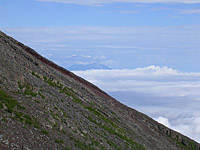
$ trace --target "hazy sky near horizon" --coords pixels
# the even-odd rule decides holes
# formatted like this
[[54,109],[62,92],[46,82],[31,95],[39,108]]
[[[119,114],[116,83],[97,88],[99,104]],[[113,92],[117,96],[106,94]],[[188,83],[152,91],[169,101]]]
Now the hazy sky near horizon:
[[36,50],[39,53],[58,64],[66,68],[74,64],[86,64],[95,63],[107,65],[113,70],[98,70],[74,72],[97,85],[116,98],[127,105],[145,113],[168,126],[200,142],[200,116],[199,108],[200,100],[200,48],[200,0],[0,0],[0,29],[4,32]]

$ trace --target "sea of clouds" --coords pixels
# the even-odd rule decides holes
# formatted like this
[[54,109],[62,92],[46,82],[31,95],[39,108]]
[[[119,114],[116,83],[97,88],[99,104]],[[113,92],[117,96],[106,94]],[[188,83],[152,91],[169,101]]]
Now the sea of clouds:
[[104,90],[112,96],[121,102],[148,115],[159,122],[177,131],[182,133],[199,142],[200,142],[200,108],[199,110],[200,102],[200,73],[183,73],[173,69],[166,67],[152,66],[148,66],[148,67],[132,69],[98,70],[74,71],[74,73],[84,78],[98,86]]

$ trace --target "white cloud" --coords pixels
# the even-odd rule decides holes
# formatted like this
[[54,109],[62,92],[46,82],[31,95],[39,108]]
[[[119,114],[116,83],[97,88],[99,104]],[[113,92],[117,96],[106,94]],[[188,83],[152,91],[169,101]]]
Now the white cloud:
[[180,9],[170,8],[164,7],[166,8],[162,7],[164,8],[153,8],[149,10],[152,11],[161,11],[166,10],[171,11],[175,11],[178,16],[174,15],[168,15],[171,17],[180,17],[180,14],[185,14],[183,15],[188,14],[192,14],[190,15],[195,14],[200,14],[200,9]]
[[155,120],[164,125],[168,127],[169,128],[171,128],[171,126],[169,122],[168,118],[163,117],[159,117],[155,119]]
[[170,8],[162,7],[160,8],[153,8],[149,10],[151,11],[157,11],[170,10]]
[[99,6],[101,6],[105,4],[114,3],[185,3],[189,4],[196,3],[200,3],[200,0],[36,0],[39,1],[53,2],[62,3],[75,4],[82,5]]
[[95,60],[106,60],[106,57],[103,55],[99,56],[95,56],[94,59]]
[[120,11],[121,13],[128,14],[135,14],[139,12],[137,11]]
[[98,70],[80,71],[74,72],[77,74],[89,80],[98,85],[107,91],[111,92],[122,91],[127,91],[140,92],[148,94],[153,94],[159,96],[177,96],[181,97],[186,96],[193,97],[198,100],[200,95],[199,91],[200,85],[200,73],[181,73],[177,71],[167,67],[149,66],[150,67],[142,68],[130,69],[126,69],[118,70],[120,69],[112,70]]
[[200,142],[200,113],[199,109],[200,101],[200,73],[186,73],[180,72],[171,68],[166,67],[152,66],[148,66],[148,67],[132,69],[101,70],[75,71],[74,73],[90,81],[98,86],[116,98],[123,103],[133,108],[143,112],[150,116],[159,122],[183,134],[188,136],[196,141]]
[[185,9],[183,10],[179,10],[179,14],[200,14],[200,9]]

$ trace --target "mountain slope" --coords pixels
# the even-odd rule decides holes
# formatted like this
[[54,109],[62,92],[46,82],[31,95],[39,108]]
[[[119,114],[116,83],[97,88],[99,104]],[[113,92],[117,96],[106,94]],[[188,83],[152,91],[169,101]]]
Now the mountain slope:
[[136,150],[171,150],[186,149],[193,150],[200,149],[200,145],[196,142],[160,124],[143,114],[120,103],[95,86],[90,83],[48,60],[44,58],[30,48],[17,41],[1,32],[0,33],[0,149],[24,149],[29,150],[52,149],[79,150],[77,149],[90,150],[109,150],[107,149],[127,150],[131,149]]

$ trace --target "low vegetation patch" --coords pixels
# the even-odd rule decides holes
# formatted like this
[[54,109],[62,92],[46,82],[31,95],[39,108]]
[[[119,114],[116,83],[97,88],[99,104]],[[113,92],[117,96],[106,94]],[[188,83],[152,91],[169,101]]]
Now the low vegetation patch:
[[41,79],[41,77],[34,72],[32,72],[32,75],[36,77],[37,78]]
[[48,135],[48,131],[43,129],[44,130],[41,130],[42,133],[46,135]]
[[62,89],[63,85],[58,82],[56,82],[52,79],[48,78],[45,76],[43,76],[44,82],[48,83],[50,86],[60,88],[58,89]]
[[56,138],[55,143],[61,144],[65,142],[62,140],[57,139]]
[[19,89],[23,90],[21,89],[25,88],[25,91],[24,89],[23,95],[28,95],[34,97],[38,96],[36,95],[38,94],[34,92],[33,88],[27,85],[23,84],[22,85],[19,81],[18,83]]
[[36,95],[38,94],[34,92],[32,88],[27,86],[24,92],[24,95],[28,95],[34,97],[38,96]]
[[40,103],[40,101],[38,100],[33,101],[36,103]]
[[117,150],[121,150],[121,148],[120,148],[113,142],[109,140],[107,140],[107,143],[111,146],[115,148]]
[[19,108],[20,109],[26,109],[22,106],[14,99],[4,91],[5,90],[0,89],[0,107],[2,110],[4,104],[7,108],[7,111],[11,113],[14,112],[15,107]]
[[39,92],[38,94],[40,95],[42,99],[43,99],[47,98]]
[[79,141],[81,140],[74,139],[75,143],[75,146],[83,150],[97,150],[95,148],[91,146],[86,144],[86,143]]

